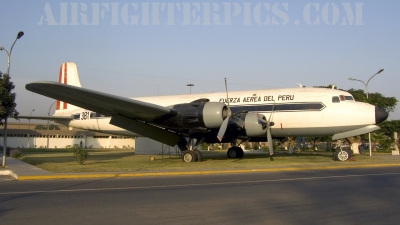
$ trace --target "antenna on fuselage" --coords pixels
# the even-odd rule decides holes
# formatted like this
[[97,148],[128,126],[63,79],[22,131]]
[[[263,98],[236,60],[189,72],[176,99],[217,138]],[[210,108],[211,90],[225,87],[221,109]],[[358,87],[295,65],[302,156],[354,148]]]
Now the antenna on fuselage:
[[227,84],[227,80],[225,77],[224,80],[225,85],[227,100],[228,108],[229,110],[229,100],[228,93]]

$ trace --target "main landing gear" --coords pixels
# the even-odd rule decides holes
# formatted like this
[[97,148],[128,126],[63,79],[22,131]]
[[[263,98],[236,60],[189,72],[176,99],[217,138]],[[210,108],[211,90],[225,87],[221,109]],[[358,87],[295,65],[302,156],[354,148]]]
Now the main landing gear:
[[[203,161],[203,157],[201,152],[200,151],[195,148],[197,148],[199,144],[201,144],[203,140],[197,140],[193,145],[194,138],[189,138],[189,142],[188,140],[187,142],[185,138],[182,138],[180,142],[178,144],[179,149],[182,151],[182,161],[185,162],[199,162]],[[244,153],[243,149],[238,146],[235,145],[237,141],[230,143],[233,145],[227,150],[227,154],[228,158],[243,158],[244,154]]]
[[229,158],[243,158],[244,153],[243,149],[237,146],[233,146],[235,147],[230,147],[227,152],[228,159]]
[[196,150],[188,150],[182,151],[182,161],[185,162],[201,162],[203,159],[202,154],[199,150],[195,149]]
[[239,147],[241,143],[243,143],[244,140],[240,140],[242,141],[237,145],[236,146],[237,142],[238,141],[234,140],[231,143],[232,147],[229,148],[227,152],[228,159],[229,158],[243,158],[244,154],[243,148]]
[[182,161],[185,162],[200,162],[203,160],[202,153],[198,150],[196,149],[199,144],[200,144],[202,140],[197,140],[195,144],[193,144],[193,138],[191,138],[190,137],[189,142],[185,140],[187,139],[182,138],[180,142],[178,144],[179,149],[182,151]]

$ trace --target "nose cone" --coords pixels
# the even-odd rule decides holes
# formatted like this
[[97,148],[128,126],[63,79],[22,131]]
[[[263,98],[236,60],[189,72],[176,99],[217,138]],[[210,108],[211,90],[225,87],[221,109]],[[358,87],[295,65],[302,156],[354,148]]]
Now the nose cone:
[[388,118],[388,114],[384,109],[377,107],[375,107],[375,120],[376,122],[374,123],[378,124],[384,121]]

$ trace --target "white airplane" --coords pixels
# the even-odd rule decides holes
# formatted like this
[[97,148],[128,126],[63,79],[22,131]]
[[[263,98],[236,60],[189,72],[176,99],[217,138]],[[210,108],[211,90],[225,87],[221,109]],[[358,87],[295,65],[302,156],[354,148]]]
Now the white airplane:
[[[231,143],[233,147],[228,149],[227,154],[230,158],[243,158],[243,151],[239,146],[242,141],[259,142],[268,141],[271,156],[273,152],[272,138],[282,138],[290,136],[320,136],[333,135],[333,140],[364,134],[379,129],[378,124],[387,119],[388,114],[385,110],[363,102],[356,102],[350,93],[339,90],[324,88],[295,88],[241,91],[230,92],[228,97],[226,92],[181,95],[146,97],[132,99],[82,88],[79,79],[76,64],[71,62],[66,62],[61,65],[58,82],[47,81],[28,83],[25,89],[57,100],[56,110],[53,117],[34,117],[20,116],[20,118],[43,119],[53,120],[70,127],[112,134],[124,135],[143,136],[171,146],[177,145],[182,152],[182,158],[184,162],[201,161],[202,157],[200,151],[194,150],[200,143]],[[341,149],[336,151],[336,156],[339,160],[346,161],[350,156],[350,152]]]

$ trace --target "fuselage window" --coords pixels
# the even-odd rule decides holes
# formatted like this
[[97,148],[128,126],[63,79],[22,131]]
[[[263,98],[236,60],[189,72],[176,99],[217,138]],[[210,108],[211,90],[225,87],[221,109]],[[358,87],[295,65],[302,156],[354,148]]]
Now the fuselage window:
[[335,103],[341,102],[340,101],[338,96],[333,96],[332,98],[332,102]]
[[93,118],[105,117],[105,115],[95,112],[92,112],[90,117]]
[[345,99],[348,100],[353,100],[355,99],[351,96],[345,96]]

